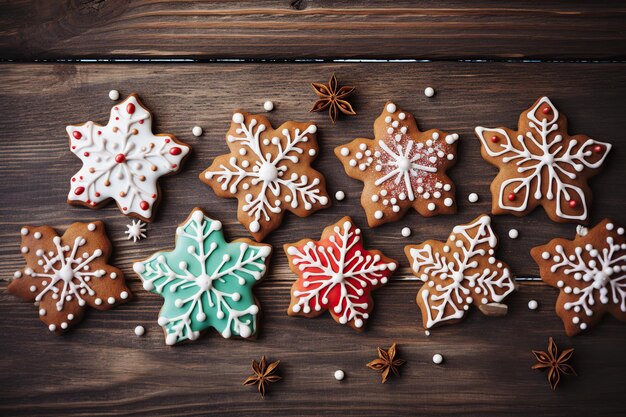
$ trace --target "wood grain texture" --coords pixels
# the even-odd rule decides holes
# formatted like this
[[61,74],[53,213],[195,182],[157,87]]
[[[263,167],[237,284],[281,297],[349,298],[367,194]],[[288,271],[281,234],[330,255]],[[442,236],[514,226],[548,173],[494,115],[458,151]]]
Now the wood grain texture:
[[[11,297],[0,282],[0,415],[216,415],[223,416],[452,415],[614,416],[622,414],[625,326],[608,317],[596,330],[568,339],[553,308],[557,293],[546,285],[522,282],[511,300],[507,317],[488,319],[475,310],[463,324],[439,328],[427,339],[420,328],[420,313],[414,301],[420,283],[411,277],[403,251],[404,244],[446,238],[453,225],[465,223],[490,209],[489,183],[497,171],[480,158],[479,143],[471,131],[475,125],[515,127],[519,113],[544,94],[570,119],[570,133],[583,133],[614,144],[604,172],[591,181],[595,199],[591,212],[592,224],[605,217],[626,225],[624,209],[623,97],[626,93],[625,64],[539,64],[417,63],[407,64],[186,64],[182,65],[10,64],[0,65],[0,189],[4,197],[0,209],[0,276],[7,278],[23,264],[18,248],[20,226],[48,224],[62,231],[73,221],[103,220],[116,249],[111,262],[125,272],[136,297],[131,303],[108,312],[90,312],[80,327],[60,338],[49,333],[38,319],[35,307]],[[282,226],[266,240],[276,248],[268,276],[257,289],[263,308],[260,337],[256,341],[224,340],[213,331],[190,345],[167,348],[155,319],[162,299],[143,290],[131,267],[133,261],[174,245],[174,229],[196,205],[223,222],[228,239],[249,236],[236,221],[236,200],[219,199],[196,177],[216,156],[227,151],[224,135],[234,108],[261,113],[263,101],[270,99],[277,108],[267,116],[275,126],[286,120],[315,120],[319,127],[320,158],[313,165],[326,175],[329,192],[346,191],[347,199],[304,220],[288,214]],[[130,223],[113,204],[97,211],[65,204],[70,176],[80,168],[80,161],[68,152],[64,126],[89,120],[106,122],[111,104],[106,94],[114,87],[124,96],[134,90],[155,114],[157,133],[170,132],[194,148],[182,173],[162,180],[163,198],[155,222],[148,227],[148,239],[134,244],[124,239],[125,224]],[[388,98],[414,114],[422,130],[435,127],[460,134],[458,164],[448,172],[457,185],[458,215],[425,219],[412,211],[399,222],[369,230],[359,200],[362,184],[346,176],[332,149],[357,137],[371,137],[373,121]],[[319,236],[323,227],[348,214],[363,228],[366,245],[400,261],[401,267],[387,286],[375,292],[375,310],[363,335],[336,323],[326,315],[317,319],[290,318],[286,313],[292,276],[281,243]],[[573,237],[575,226],[550,222],[540,208],[527,217],[498,216],[493,223],[502,243],[497,256],[506,261],[519,278],[538,275],[528,250],[557,236]],[[325,82],[334,70],[340,81],[357,87],[353,102],[358,116],[329,123],[327,115],[307,113],[316,97],[308,82]],[[531,349],[544,349],[550,335],[563,347],[574,346],[579,378],[566,378],[556,393],[550,391],[545,374],[532,370]],[[240,386],[252,361],[264,354],[281,361],[284,380],[274,386],[269,398],[263,402],[252,388]],[[365,364],[375,356],[375,346],[386,346],[398,341],[401,357],[408,361],[400,378],[383,385]],[[138,339],[132,331],[137,324],[145,325],[148,334]],[[443,366],[432,365],[431,357],[441,352],[447,360]],[[200,139],[191,136],[191,128],[198,123],[206,132]],[[336,369],[344,369],[348,378],[340,384],[332,376]],[[422,94],[425,86],[433,86],[438,93],[431,100]],[[512,226],[520,231],[520,238],[514,241],[505,236]],[[525,306],[530,299],[538,300],[541,308],[534,313]],[[399,231],[405,226],[413,228],[413,237],[402,238]],[[466,201],[470,191],[481,195],[478,204]]]
[[0,58],[21,60],[69,58],[238,58],[271,59],[316,58],[510,59],[582,59],[623,60],[626,56],[626,8],[622,2],[584,0],[573,2],[542,0],[520,2],[512,0],[489,0],[467,2],[463,0],[396,0],[392,2],[384,0],[299,0],[239,1],[85,0],[44,1],[32,0],[0,1]]

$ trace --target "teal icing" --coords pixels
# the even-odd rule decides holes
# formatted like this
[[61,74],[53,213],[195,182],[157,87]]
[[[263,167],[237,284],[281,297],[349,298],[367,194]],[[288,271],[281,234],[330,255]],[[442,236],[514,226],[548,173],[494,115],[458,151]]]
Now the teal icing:
[[170,345],[186,340],[195,340],[201,331],[213,327],[226,338],[233,336],[248,337],[256,333],[256,320],[259,310],[252,292],[253,285],[264,276],[266,268],[265,264],[272,247],[251,245],[244,242],[227,243],[221,230],[221,223],[206,216],[199,210],[195,210],[185,223],[177,229],[176,248],[170,252],[157,252],[146,261],[135,263],[134,268],[142,280],[145,289],[162,296],[165,301],[159,315],[159,324],[166,330],[166,343]]

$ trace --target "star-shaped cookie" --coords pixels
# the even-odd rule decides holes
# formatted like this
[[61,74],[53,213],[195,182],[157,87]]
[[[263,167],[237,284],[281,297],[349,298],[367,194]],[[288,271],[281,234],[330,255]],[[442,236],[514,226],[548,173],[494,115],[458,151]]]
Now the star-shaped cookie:
[[378,250],[366,250],[363,246],[361,232],[349,217],[344,217],[336,223],[325,228],[319,241],[304,239],[296,243],[283,245],[288,258],[291,270],[298,276],[291,289],[291,302],[287,314],[294,316],[316,317],[328,310],[336,322],[348,325],[357,330],[362,331],[373,307],[371,292],[385,284],[398,265],[396,261],[385,256]]
[[83,124],[67,126],[71,151],[83,161],[83,167],[71,178],[71,187],[67,200],[70,204],[98,208],[106,204],[110,199],[114,199],[123,214],[150,222],[155,214],[155,207],[159,200],[158,179],[162,176],[177,172],[191,148],[169,134],[152,134],[152,115],[135,94],[131,94],[126,100],[113,106],[108,124],[105,127],[90,121]]
[[33,302],[38,306],[40,319],[47,325],[50,331],[60,334],[79,323],[87,306],[106,311],[131,299],[131,293],[125,282],[123,274],[119,269],[106,263],[112,250],[102,222],[96,221],[91,223],[73,223],[60,238],[50,226],[31,227],[27,225],[21,229],[22,240],[21,252],[26,262],[26,268],[14,273],[14,278],[8,286],[8,291],[26,301]]
[[364,187],[361,197],[361,203],[366,212],[369,227],[374,227],[400,219],[411,206],[423,216],[428,217],[440,214],[450,214],[456,212],[455,193],[454,184],[446,174],[446,170],[456,162],[456,150],[457,134],[449,134],[437,129],[421,132],[411,114],[400,110],[393,102],[388,102],[374,124],[375,139],[358,138],[347,144],[335,148],[335,154],[341,161],[348,176],[363,181]]
[[235,111],[226,139],[231,153],[216,157],[211,166],[200,174],[200,179],[212,188],[219,197],[238,198],[238,219],[251,233],[256,241],[261,241],[266,235],[279,226],[285,211],[290,211],[301,217],[305,217],[322,208],[330,207],[330,200],[325,188],[325,180],[322,174],[312,168],[311,164],[319,152],[316,140],[317,126],[311,123],[286,122],[275,130],[264,116]]
[[491,184],[493,214],[513,214],[520,217],[531,212],[539,205],[543,206],[550,219],[557,222],[586,222],[588,217],[588,208],[591,203],[591,191],[587,183],[588,178],[598,173],[611,147],[609,143],[600,142],[583,135],[570,136],[567,131],[567,121],[565,116],[561,114],[547,97],[542,97],[531,107],[520,115],[517,132],[505,127],[493,128],[476,127],[475,132],[481,143],[481,152],[484,159],[499,169],[499,173]]
[[489,215],[482,215],[467,225],[455,226],[446,242],[430,240],[418,245],[409,245],[405,247],[405,253],[410,263],[413,273],[424,282],[417,295],[416,301],[422,312],[423,327],[427,329],[440,324],[451,324],[463,318],[466,312],[472,304],[479,306],[491,303],[499,303],[514,290],[513,278],[507,265],[494,257],[497,246],[497,237],[491,228]]
[[572,336],[597,324],[605,313],[609,313],[618,319],[626,322],[626,240],[623,227],[619,227],[609,219],[605,219],[587,232],[585,236],[577,235],[573,241],[560,238],[554,239],[547,244],[533,248],[530,253],[540,268],[540,274],[543,281],[560,290],[556,303],[556,313],[563,321],[567,335]]

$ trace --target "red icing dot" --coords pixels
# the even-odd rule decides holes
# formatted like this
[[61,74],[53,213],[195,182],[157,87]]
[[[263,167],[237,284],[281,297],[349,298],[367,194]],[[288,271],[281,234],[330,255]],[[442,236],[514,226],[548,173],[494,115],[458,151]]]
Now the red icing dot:
[[151,198],[152,196],[152,198],[156,198],[156,194],[152,194]]
[[81,195],[85,190],[85,188],[81,186],[79,187],[77,187],[74,191],[75,194],[77,195]]
[[499,140],[500,139],[496,136],[492,136],[491,139],[491,140],[493,143],[497,143]]
[[127,207],[123,207],[122,209],[123,211],[127,211],[129,209]]
[[71,148],[72,150],[76,149],[76,146],[72,146]]
[[89,152],[84,152],[84,156],[87,157],[89,156]]
[[138,120],[140,121],[137,123],[142,124],[145,122],[143,120]]
[[576,200],[572,199],[573,200],[569,200],[568,205],[570,208],[574,208],[577,207],[578,203]]
[[79,176],[80,179],[83,180],[83,176]]
[[129,114],[133,114],[135,111],[135,105],[132,103],[128,103],[126,109],[126,110]]
[[96,206],[96,202],[90,202],[91,207],[92,206]]
[[100,135],[103,133],[100,131],[98,131],[97,134]]
[[73,131],[72,134],[74,138],[78,140],[82,138],[82,134],[78,131]]
[[165,141],[165,143],[170,143],[170,138],[166,138]]
[[149,206],[149,203],[145,201],[141,201],[139,205],[142,210],[148,210]]
[[513,193],[509,193],[507,197],[509,201],[514,201],[516,199],[516,195]]
[[114,118],[117,120],[119,120],[119,117]]
[[172,167],[173,169],[177,168],[177,164],[172,164]]
[[95,197],[100,197],[100,193],[99,192],[95,192]]
[[123,163],[125,160],[125,155],[121,153],[115,156],[115,161],[118,163]]
[[182,151],[180,147],[174,147],[170,149],[169,152],[172,155],[177,155],[181,154]]
[[72,178],[71,181],[74,182],[76,181],[76,178]]
[[545,107],[542,109],[542,113],[547,115],[548,114],[550,113],[550,109],[549,107]]
[[603,152],[604,151],[604,147],[601,145],[595,145],[593,148],[593,150],[594,152],[599,154]]

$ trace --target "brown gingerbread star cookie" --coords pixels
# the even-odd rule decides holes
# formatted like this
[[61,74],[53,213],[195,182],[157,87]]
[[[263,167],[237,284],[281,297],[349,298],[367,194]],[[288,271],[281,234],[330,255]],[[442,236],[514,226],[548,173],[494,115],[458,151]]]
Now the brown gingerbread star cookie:
[[417,295],[416,301],[422,312],[423,327],[427,329],[442,324],[452,324],[463,318],[466,312],[472,304],[480,307],[493,303],[499,303],[515,289],[512,275],[507,265],[495,257],[498,239],[491,227],[491,218],[487,215],[481,215],[469,224],[455,226],[446,242],[430,240],[418,245],[409,245],[405,247],[405,253],[410,263],[413,273],[424,282]]
[[341,161],[348,175],[363,182],[364,188],[361,197],[361,203],[366,212],[368,224],[372,227],[399,220],[411,206],[425,217],[456,212],[456,204],[454,198],[455,188],[453,183],[446,174],[446,170],[456,162],[456,148],[457,134],[448,134],[435,128],[421,133],[412,114],[400,110],[393,102],[388,102],[374,124],[375,139],[358,138],[347,144],[335,148],[335,154]]
[[108,239],[102,222],[97,221],[90,223],[73,223],[60,238],[50,226],[30,227],[26,226],[21,229],[22,240],[21,251],[27,265],[24,270],[16,272],[8,287],[9,292],[26,301],[34,302],[38,305],[40,318],[48,327],[50,331],[60,334],[80,321],[87,306],[102,310],[107,310],[130,299],[131,293],[125,282],[123,274],[119,269],[108,264],[107,261],[111,253],[111,245]]
[[484,159],[500,169],[499,173],[491,184],[493,214],[513,214],[520,217],[531,212],[539,205],[543,206],[551,220],[558,222],[588,221],[588,207],[591,203],[591,191],[587,183],[587,179],[599,172],[606,156],[611,148],[610,144],[597,141],[583,135],[570,136],[567,131],[567,121],[565,116],[560,113],[547,97],[542,97],[531,107],[520,115],[517,131],[505,128],[492,128],[476,127],[475,132],[481,143],[481,152]]
[[626,240],[624,236],[624,228],[618,226],[609,219],[605,219],[593,228],[582,232],[584,236],[578,234],[573,241],[560,238],[554,239],[547,244],[533,248],[530,253],[539,266],[542,280],[548,284],[559,289],[559,295],[556,302],[556,313],[563,321],[567,335],[572,336],[597,324],[606,312],[622,321],[626,321]]
[[286,209],[301,217],[305,217],[322,208],[330,207],[330,202],[325,187],[325,180],[322,174],[312,168],[311,164],[319,152],[316,140],[317,126],[311,123],[286,122],[275,130],[264,116],[235,111],[227,137],[230,153],[217,157],[209,168],[200,174],[200,179],[211,187],[219,197],[237,198],[239,202],[238,219],[251,233],[257,241],[261,241],[266,235],[279,226]]

